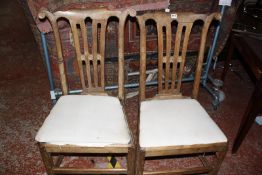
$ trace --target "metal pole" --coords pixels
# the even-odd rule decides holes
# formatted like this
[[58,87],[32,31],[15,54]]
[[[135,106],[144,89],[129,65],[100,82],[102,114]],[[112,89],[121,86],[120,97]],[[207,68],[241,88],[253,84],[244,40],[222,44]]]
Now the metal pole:
[[42,46],[44,53],[44,58],[46,65],[48,76],[49,83],[50,85],[50,95],[52,100],[56,100],[55,89],[55,88],[53,80],[52,72],[50,62],[48,50],[46,41],[45,34],[41,32],[41,36]]
[[[131,83],[129,84],[125,84],[124,87],[127,88],[134,88],[139,87],[139,83]],[[118,85],[113,85],[111,86],[107,86],[106,85],[105,90],[111,90],[118,89]],[[71,90],[70,89],[69,94],[74,94],[81,93],[82,91],[81,89],[77,89],[75,90]],[[153,81],[151,82],[146,82],[146,86],[150,86],[157,85],[158,83],[158,81]],[[184,77],[182,81],[185,82],[189,82],[194,80],[194,77],[192,76],[186,78],[185,79]],[[57,95],[62,95],[62,92],[61,91],[57,91],[56,94]],[[203,77],[201,77],[201,80],[203,80]],[[168,82],[171,83],[171,81]],[[163,82],[164,84],[164,81]]]

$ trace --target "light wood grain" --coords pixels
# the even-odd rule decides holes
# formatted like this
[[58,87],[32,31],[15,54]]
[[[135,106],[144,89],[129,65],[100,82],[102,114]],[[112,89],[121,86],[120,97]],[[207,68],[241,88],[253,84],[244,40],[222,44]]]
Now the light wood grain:
[[[137,16],[140,29],[140,85],[139,90],[140,102],[147,100],[179,99],[184,98],[197,98],[199,87],[204,55],[206,41],[208,30],[213,19],[220,19],[220,13],[213,13],[209,15],[204,14],[182,13],[177,13],[177,19],[171,18],[171,13],[157,12],[151,12]],[[137,175],[141,175],[146,174],[151,175],[155,174],[159,175],[166,174],[200,174],[198,173],[218,174],[217,173],[226,153],[228,145],[227,142],[207,144],[180,145],[156,147],[140,147],[139,142],[139,137],[140,133],[139,129],[140,119],[138,122],[137,147],[136,164],[136,171]],[[158,46],[158,93],[153,98],[147,99],[145,94],[146,94],[145,84],[146,78],[146,34],[145,25],[147,20],[152,19],[157,24]],[[149,172],[144,170],[144,165],[145,159],[151,157],[157,159],[158,157],[169,156],[197,155],[206,153],[217,154],[218,158],[214,166],[211,166],[204,157],[199,158],[204,162],[202,167],[187,168],[158,171]],[[204,24],[201,33],[201,38],[198,59],[197,57],[193,89],[191,97],[182,96],[181,87],[184,70],[189,39],[194,21],[201,20]],[[177,21],[177,28],[175,33],[175,43],[174,48],[171,48],[172,37],[171,28],[171,24],[173,21]],[[163,32],[163,27],[166,31],[164,36]],[[164,41],[166,42],[164,48]]]
[[[42,10],[39,14],[39,18],[43,19],[43,18],[47,17],[52,26],[55,38],[59,63],[59,69],[63,94],[64,95],[68,94],[68,86],[66,78],[62,48],[57,20],[61,18],[65,18],[69,21],[71,30],[72,32],[77,63],[78,63],[79,75],[83,92],[82,95],[86,94],[99,95],[107,95],[105,88],[105,75],[104,71],[105,67],[105,47],[106,29],[109,17],[117,17],[119,20],[119,27],[118,25],[119,35],[118,39],[119,47],[118,51],[119,61],[119,67],[118,81],[119,87],[118,92],[118,96],[123,106],[124,94],[124,32],[125,22],[128,15],[135,16],[136,12],[131,9],[129,9],[122,11],[110,11],[103,9],[99,10],[80,10],[60,11],[52,13],[46,10]],[[135,154],[134,137],[132,133],[124,110],[123,109],[124,116],[129,129],[129,133],[131,138],[130,143],[122,145],[117,144],[101,147],[80,146],[72,145],[57,145],[46,143],[39,143],[40,150],[48,175],[59,174],[123,174],[134,175],[135,167]],[[127,158],[127,168],[113,169],[100,169],[92,168],[88,169],[84,168],[68,168],[60,167],[65,153],[67,156],[74,155],[105,155],[125,155]],[[89,53],[89,47],[86,22],[87,17],[92,20],[92,31],[91,50]],[[54,166],[52,155],[53,153],[60,156]],[[80,49],[82,45],[84,49]],[[97,125],[99,125],[99,121],[98,119]]]

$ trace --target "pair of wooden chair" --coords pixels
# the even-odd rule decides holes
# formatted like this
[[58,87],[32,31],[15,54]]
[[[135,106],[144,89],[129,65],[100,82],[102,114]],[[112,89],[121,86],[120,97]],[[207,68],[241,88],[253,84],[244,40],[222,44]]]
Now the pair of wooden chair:
[[[36,139],[48,174],[126,174],[130,175],[139,174],[180,174],[203,173],[216,174],[227,150],[227,139],[215,123],[196,100],[198,92],[207,34],[212,19],[220,19],[220,15],[216,13],[208,15],[185,13],[174,14],[161,12],[152,12],[143,14],[136,17],[140,28],[140,95],[138,136],[134,137],[130,129],[123,106],[124,100],[124,28],[127,16],[136,16],[136,11],[131,10],[119,11],[97,10],[74,10],[62,12],[60,11],[53,13],[44,10],[38,15],[42,19],[47,17],[52,25],[55,38],[63,96],[58,100],[36,135]],[[119,19],[118,32],[118,97],[108,96],[105,90],[105,76],[104,72],[105,62],[105,38],[108,19],[113,16]],[[62,45],[57,22],[62,17],[69,21],[73,37],[81,83],[83,91],[81,95],[69,95],[65,68],[64,63]],[[158,92],[155,98],[146,101],[145,89],[146,69],[146,23],[149,19],[153,19],[157,25],[158,45]],[[181,95],[181,86],[186,57],[188,41],[193,24],[198,20],[202,20],[204,24],[201,34],[201,40],[195,75],[192,98],[187,98]],[[146,158],[180,155],[202,155],[215,153],[217,160],[215,164],[211,164],[202,156],[203,166],[185,169],[152,172],[144,171],[144,163]],[[90,168],[86,169],[68,168],[60,166],[64,156],[83,155],[125,155],[127,159],[127,168],[106,169]],[[92,19],[92,38],[91,47],[88,41],[86,22],[87,17]],[[172,30],[171,25],[173,21],[177,21],[177,27],[174,50],[172,47]],[[54,163],[53,155],[57,157]]]

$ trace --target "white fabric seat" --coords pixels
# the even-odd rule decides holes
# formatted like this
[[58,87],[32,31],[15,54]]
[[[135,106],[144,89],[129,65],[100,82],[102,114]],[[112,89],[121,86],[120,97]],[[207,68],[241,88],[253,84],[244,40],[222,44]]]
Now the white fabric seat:
[[199,102],[193,99],[172,99],[168,100],[160,100],[142,101],[140,109],[140,147],[150,147],[173,146],[203,144],[218,143],[223,142],[227,142],[227,138],[199,103]]
[[61,97],[51,111],[36,136],[36,141],[59,145],[67,145],[65,144],[81,146],[93,146],[100,147],[112,145],[119,145],[128,144],[130,141],[130,137],[128,127],[119,99],[115,97],[105,96],[83,95],[67,95]]

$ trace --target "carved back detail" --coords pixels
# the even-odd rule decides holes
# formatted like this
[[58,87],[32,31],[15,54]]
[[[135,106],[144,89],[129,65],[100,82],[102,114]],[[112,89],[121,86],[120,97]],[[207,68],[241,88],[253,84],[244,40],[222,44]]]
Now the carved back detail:
[[[140,100],[145,100],[146,61],[146,22],[149,20],[154,20],[156,24],[157,29],[158,43],[158,95],[175,95],[173,96],[180,95],[182,78],[183,78],[184,69],[186,58],[187,49],[189,38],[191,31],[194,22],[200,20],[204,23],[202,28],[199,52],[197,60],[193,91],[192,95],[193,99],[197,97],[199,87],[201,72],[203,61],[206,39],[209,27],[213,19],[220,19],[220,13],[213,13],[209,15],[188,13],[179,13],[175,14],[160,12],[155,12],[153,13],[147,13],[137,17],[140,29]],[[175,43],[172,49],[172,30],[171,25],[173,21],[177,21],[177,26],[175,34]],[[165,30],[165,36],[163,33]]]
[[[108,19],[111,17],[117,17],[119,20],[118,41],[119,73],[118,83],[119,87],[118,92],[118,96],[123,99],[124,95],[124,47],[124,29],[125,21],[128,15],[135,16],[135,12],[131,9],[126,10],[122,12],[120,11],[110,11],[102,9],[97,10],[82,10],[60,11],[53,13],[43,10],[39,14],[39,18],[42,19],[46,17],[48,18],[52,26],[55,38],[58,57],[59,63],[59,69],[62,87],[63,94],[68,94],[68,88],[65,71],[64,65],[64,61],[62,51],[62,46],[60,37],[59,32],[59,28],[57,23],[58,19],[63,18],[67,19],[69,22],[73,37],[74,44],[77,60],[82,88],[84,93],[104,93],[105,91],[104,65],[105,43],[105,36]],[[92,39],[91,46],[89,46],[87,35],[86,19],[89,18],[92,20]],[[81,44],[84,47],[81,50]],[[88,49],[91,47],[91,51]]]

